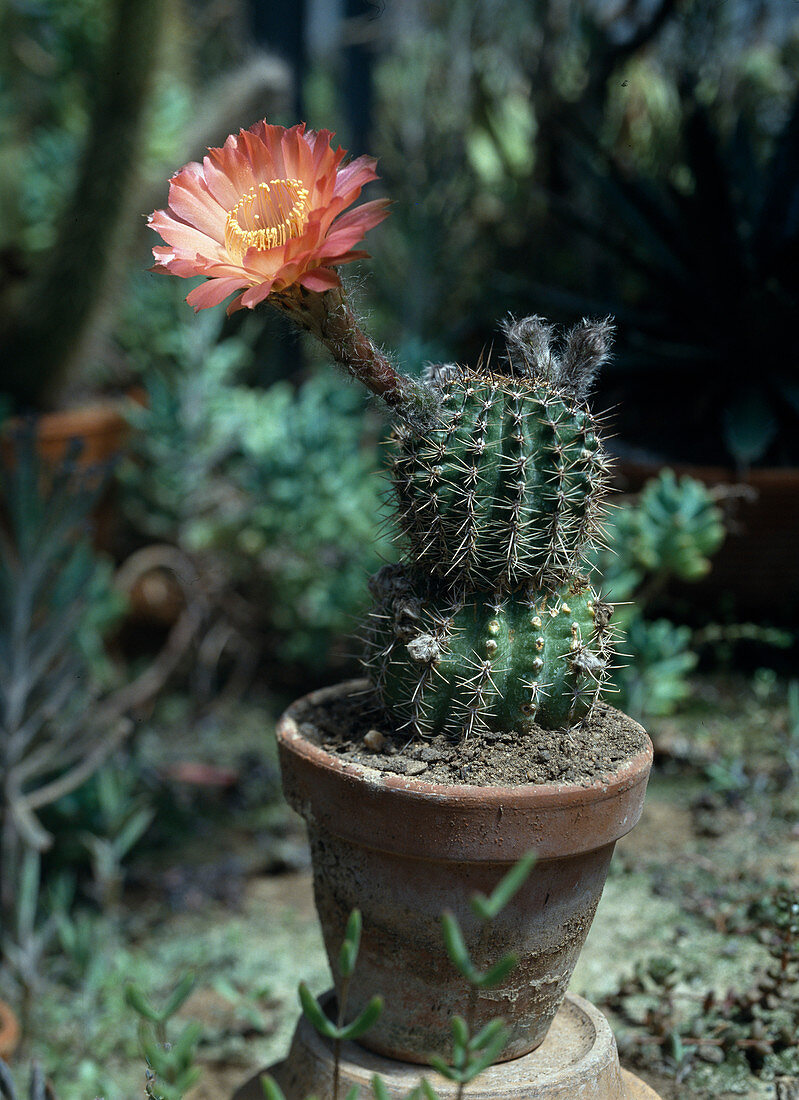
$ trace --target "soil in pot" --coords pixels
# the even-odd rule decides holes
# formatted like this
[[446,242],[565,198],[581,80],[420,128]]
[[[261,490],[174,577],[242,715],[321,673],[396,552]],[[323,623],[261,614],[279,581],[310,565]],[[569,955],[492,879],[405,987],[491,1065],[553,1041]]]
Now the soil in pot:
[[615,771],[619,764],[643,750],[649,740],[644,730],[623,713],[602,702],[595,709],[590,723],[582,723],[570,730],[553,731],[534,725],[527,732],[475,730],[465,743],[455,743],[442,735],[422,740],[410,739],[407,732],[392,727],[372,693],[337,696],[321,707],[301,699],[294,713],[302,734],[328,752],[343,760],[397,775],[417,776],[431,783],[485,786],[512,786],[524,784],[570,783],[586,786]]
[[[615,844],[639,819],[651,761],[651,743],[639,725],[603,706],[597,719],[570,733],[533,730],[533,735],[473,738],[458,746],[432,741],[409,744],[407,734],[375,725],[376,713],[364,681],[318,691],[290,708],[277,729],[285,795],[308,823],[314,870],[315,899],[333,972],[348,915],[357,906],[364,916],[361,952],[349,993],[353,1015],[376,993],[386,997],[384,1015],[361,1042],[377,1053],[403,1061],[426,1062],[431,1053],[450,1056],[449,1019],[468,1012],[466,984],[445,956],[439,915],[446,908],[456,915],[476,965],[484,969],[511,950],[520,962],[502,987],[481,993],[475,1008],[474,1029],[501,1015],[511,1027],[511,1038],[502,1055],[507,1060],[530,1052],[542,1042],[561,1002],[598,904]],[[490,894],[513,863],[532,848],[538,856],[532,875],[486,933],[468,903],[475,892]],[[463,752],[481,750],[463,765]],[[465,782],[463,768],[475,768]]]

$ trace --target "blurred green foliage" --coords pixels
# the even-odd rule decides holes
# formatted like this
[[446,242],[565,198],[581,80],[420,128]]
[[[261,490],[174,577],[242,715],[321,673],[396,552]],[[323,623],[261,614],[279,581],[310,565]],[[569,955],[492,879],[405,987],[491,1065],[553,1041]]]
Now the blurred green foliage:
[[48,854],[46,871],[53,879],[59,872],[73,875],[90,865],[92,880],[88,891],[103,910],[110,911],[118,904],[124,879],[124,863],[149,828],[155,815],[141,773],[141,767],[135,756],[120,756],[109,761],[82,786],[54,803],[43,817],[44,824],[57,837],[52,852]]
[[700,482],[688,476],[677,478],[672,470],[667,469],[646,484],[634,507],[623,507],[613,514],[610,527],[615,554],[613,560],[602,564],[606,583],[614,585],[614,598],[627,599],[647,574],[658,585],[670,576],[685,581],[697,581],[711,570],[711,557],[721,544],[725,534],[721,512],[708,489]]
[[74,180],[80,143],[88,122],[90,103],[96,91],[108,10],[106,0],[43,0],[37,3],[7,3],[0,12],[0,136],[0,186],[3,199],[0,217],[0,247],[14,246],[24,254],[37,254],[53,243],[54,228]]
[[[160,61],[160,23],[167,6],[156,0],[140,0],[135,6],[121,0],[45,2],[40,4],[22,3],[5,4],[0,12],[0,104],[7,112],[2,148],[4,224],[0,228],[0,334],[4,355],[3,391],[19,411],[57,407],[82,367],[79,355],[113,271],[119,269],[130,227],[130,207],[141,167],[152,78]],[[94,41],[99,24],[101,48]]]
[[688,78],[678,91],[679,127],[676,157],[683,173],[659,179],[587,136],[574,147],[574,156],[593,200],[587,202],[575,191],[563,204],[564,222],[606,253],[604,285],[591,299],[590,308],[608,309],[620,315],[622,344],[618,367],[619,426],[626,440],[670,458],[747,467],[766,461],[783,465],[798,461],[795,441],[799,424],[799,393],[794,369],[797,347],[795,314],[799,291],[799,222],[796,213],[799,190],[799,90],[787,104],[780,132],[771,138],[766,155],[758,152],[758,132],[741,115],[730,135],[702,100],[696,78]]
[[100,559],[88,539],[93,511],[107,482],[107,471],[79,467],[77,445],[58,466],[45,466],[37,455],[32,425],[25,425],[7,437],[6,466],[0,468],[0,511],[3,525],[0,540],[0,769],[4,777],[0,811],[4,840],[0,856],[0,958],[9,965],[23,989],[31,992],[49,932],[39,919],[40,859],[54,841],[38,816],[43,808],[79,785],[101,764],[102,748],[117,731],[98,716],[98,701],[114,675],[103,651],[102,631],[117,620],[122,605],[112,588],[110,567]]
[[220,317],[210,312],[179,323],[171,335],[178,367],[164,375],[154,370],[146,377],[147,405],[132,412],[136,428],[135,457],[121,471],[125,509],[138,531],[219,563],[232,586],[244,596],[267,643],[268,657],[280,664],[297,663],[318,670],[328,659],[336,641],[351,630],[366,599],[365,580],[391,551],[390,539],[380,533],[381,493],[378,451],[381,423],[365,406],[361,392],[326,366],[297,387],[281,381],[264,390],[250,388],[236,381],[253,359],[245,337],[219,338]]
[[623,504],[612,512],[605,533],[608,546],[595,555],[605,594],[616,604],[613,622],[619,629],[622,667],[616,671],[613,682],[619,693],[612,701],[637,717],[668,714],[688,696],[688,674],[695,668],[698,658],[691,628],[662,619],[647,619],[648,608],[672,580],[687,582],[698,580],[710,570],[712,556],[722,543],[725,533],[720,509],[716,506],[708,490],[699,482],[687,476],[678,478],[668,469],[649,482],[635,502]]
[[364,580],[390,550],[389,540],[379,537],[380,496],[375,439],[367,439],[361,392],[325,370],[304,383],[296,393],[290,383],[276,383],[265,392],[233,390],[226,417],[217,417],[217,427],[239,441],[225,468],[236,491],[214,515],[196,518],[189,539],[195,548],[223,553],[235,582],[247,583],[256,600],[263,599],[269,627],[281,637],[276,652],[279,660],[310,662],[329,651],[335,636],[352,628],[354,614],[364,601]]
[[374,143],[387,193],[397,200],[391,218],[375,237],[375,274],[370,290],[380,331],[410,367],[427,357],[473,359],[493,340],[495,319],[503,310],[543,312],[565,322],[580,314],[614,314],[620,323],[617,356],[601,385],[600,400],[615,405],[623,442],[648,448],[660,458],[721,464],[796,463],[797,392],[791,366],[796,361],[797,241],[796,200],[799,122],[799,27],[784,5],[767,1],[755,11],[745,4],[630,4],[621,18],[605,5],[518,0],[459,1],[402,13],[394,40],[376,56]]

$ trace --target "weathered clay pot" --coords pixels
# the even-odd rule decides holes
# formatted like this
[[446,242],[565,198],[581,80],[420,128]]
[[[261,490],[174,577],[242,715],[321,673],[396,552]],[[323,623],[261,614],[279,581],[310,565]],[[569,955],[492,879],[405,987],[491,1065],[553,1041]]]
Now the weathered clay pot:
[[15,1014],[5,1002],[0,1001],[0,1058],[7,1061],[11,1059],[19,1043],[20,1037],[20,1028]]
[[[125,405],[122,399],[101,401],[77,408],[47,413],[37,417],[35,424],[36,451],[40,460],[47,466],[61,463],[76,439],[81,442],[81,451],[76,457],[76,464],[83,469],[95,466],[101,466],[122,455],[130,434],[130,425],[124,413]],[[113,485],[109,485],[95,507],[93,515],[93,541],[97,549],[108,550],[111,544],[115,519],[115,510],[113,504]],[[11,419],[0,428],[0,464],[9,467],[15,462],[15,455],[12,431],[20,426],[20,420]],[[138,395],[130,398],[139,402]]]
[[[376,1053],[403,1061],[425,1062],[430,1053],[449,1054],[450,1018],[467,1012],[465,982],[450,964],[442,945],[440,915],[445,908],[456,914],[475,963],[486,966],[512,950],[520,961],[502,987],[481,993],[477,1003],[476,1027],[502,1015],[512,1032],[502,1057],[508,1060],[528,1053],[542,1042],[562,1000],[603,889],[614,845],[639,819],[652,758],[651,744],[609,776],[589,786],[558,784],[507,787],[443,786],[342,761],[314,744],[300,733],[296,703],[278,723],[278,740],[284,788],[288,801],[307,821],[312,852],[316,903],[333,972],[348,915],[357,906],[364,916],[361,951],[348,996],[353,1015],[378,993],[386,999],[383,1016],[360,1042]],[[539,859],[524,886],[483,936],[468,903],[475,890],[489,894],[514,862],[532,848]],[[365,687],[356,681],[314,693],[301,702],[321,703]]]

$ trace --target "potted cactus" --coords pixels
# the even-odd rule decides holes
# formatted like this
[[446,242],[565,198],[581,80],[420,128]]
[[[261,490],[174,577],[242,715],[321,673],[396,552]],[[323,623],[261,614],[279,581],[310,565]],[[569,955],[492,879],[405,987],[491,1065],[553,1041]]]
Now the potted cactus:
[[[446,907],[456,915],[478,966],[512,950],[519,963],[503,983],[467,1007],[475,1026],[502,1014],[511,1032],[502,1059],[523,1058],[542,1043],[562,999],[600,897],[614,844],[639,818],[651,761],[651,745],[642,728],[600,700],[612,658],[611,609],[586,576],[583,557],[599,533],[608,470],[598,422],[585,403],[594,375],[609,353],[610,321],[580,322],[557,345],[554,330],[538,317],[504,323],[505,351],[471,368],[434,365],[421,382],[403,376],[359,327],[336,268],[364,254],[352,248],[387,213],[381,200],[347,210],[376,171],[365,156],[346,164],[327,133],[260,124],[173,176],[168,209],[155,212],[150,223],[166,243],[154,249],[157,268],[185,277],[206,275],[187,300],[201,310],[237,293],[230,310],[268,302],[324,343],[336,361],[385,401],[396,421],[392,473],[398,527],[404,536],[402,562],[382,568],[370,583],[374,604],[364,628],[367,678],[311,694],[291,707],[278,726],[279,749],[286,797],[307,820],[313,855],[316,900],[330,957],[336,954],[353,907],[364,914],[359,967],[347,984],[350,1009],[358,1013],[378,991],[387,1003],[379,1022],[360,1041],[382,1057],[417,1063],[450,1049],[448,1018],[466,1009],[461,977],[441,964],[439,913]],[[533,872],[486,937],[466,904],[476,889],[488,895],[512,864],[532,848],[538,857]]]

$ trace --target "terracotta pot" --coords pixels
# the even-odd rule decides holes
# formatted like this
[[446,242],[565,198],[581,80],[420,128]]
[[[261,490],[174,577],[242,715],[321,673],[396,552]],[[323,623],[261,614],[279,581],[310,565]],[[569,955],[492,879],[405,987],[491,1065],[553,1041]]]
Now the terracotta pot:
[[761,618],[766,613],[793,624],[793,614],[799,605],[799,556],[796,551],[799,534],[799,468],[752,469],[745,475],[728,468],[638,461],[620,459],[615,463],[614,482],[622,492],[639,492],[647,482],[666,467],[673,469],[678,476],[689,475],[710,488],[741,486],[745,495],[731,497],[726,506],[728,532],[724,542],[712,559],[712,569],[707,577],[686,587],[686,594],[693,601],[702,598],[715,601],[723,596],[734,595],[737,611]]
[[0,1000],[0,1059],[9,1060],[16,1050],[20,1039],[20,1029],[16,1016],[8,1005]]
[[[284,788],[289,803],[307,820],[313,862],[315,899],[333,972],[349,912],[357,906],[364,916],[361,952],[349,993],[351,1012],[358,1012],[375,993],[385,997],[384,1015],[360,1042],[377,1053],[403,1061],[425,1062],[431,1052],[449,1056],[450,1017],[467,1012],[467,996],[462,978],[449,963],[442,945],[440,915],[445,908],[455,912],[477,965],[487,966],[511,950],[520,961],[503,986],[480,994],[477,1005],[476,1027],[502,1015],[512,1030],[502,1058],[520,1057],[540,1045],[562,1000],[603,889],[614,845],[639,819],[652,758],[651,744],[612,775],[587,786],[561,784],[488,787],[434,784],[346,762],[315,745],[301,734],[296,703],[278,723],[278,741]],[[489,894],[514,862],[532,848],[539,858],[525,885],[485,934],[467,904],[475,890]],[[321,703],[365,688],[361,680],[308,695],[307,702]]]
[[93,465],[107,461],[120,453],[129,433],[129,424],[123,414],[121,404],[116,401],[106,401],[73,409],[44,414],[36,420],[37,451],[43,460],[54,463],[60,461],[65,455],[72,440],[79,437],[84,446],[78,460],[82,467]]
[[[108,400],[73,409],[43,414],[35,419],[36,450],[39,457],[45,464],[55,464],[64,459],[74,438],[81,439],[82,449],[76,460],[80,468],[105,464],[122,453],[130,433],[130,426],[123,412],[124,402]],[[107,550],[111,542],[114,523],[113,486],[109,486],[96,506],[94,514],[94,542],[97,548]],[[0,454],[3,462],[7,467],[14,462],[14,448],[8,432],[19,425],[19,421],[11,420],[4,426],[0,439]]]

